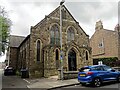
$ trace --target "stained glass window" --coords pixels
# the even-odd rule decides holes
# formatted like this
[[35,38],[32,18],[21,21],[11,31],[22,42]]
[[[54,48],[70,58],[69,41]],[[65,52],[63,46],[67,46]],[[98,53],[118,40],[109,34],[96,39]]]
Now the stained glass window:
[[60,40],[59,29],[57,25],[56,24],[52,26],[50,32],[51,36],[50,34],[50,44],[54,44],[59,45],[60,44]]
[[67,41],[71,41],[74,40],[74,30],[71,26],[67,31]]
[[40,41],[38,39],[37,44],[37,61],[40,61]]

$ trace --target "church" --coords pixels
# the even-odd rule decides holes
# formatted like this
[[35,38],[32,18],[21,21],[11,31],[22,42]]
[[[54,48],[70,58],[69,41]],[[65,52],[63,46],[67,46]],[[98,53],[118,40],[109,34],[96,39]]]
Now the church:
[[[58,7],[37,24],[35,26],[31,26],[30,33],[27,37],[23,37],[20,39],[21,37],[19,36],[15,36],[11,35],[10,38],[12,37],[12,39],[10,39],[10,44],[13,40],[15,44],[18,40],[19,42],[19,44],[15,47],[11,44],[9,48],[9,66],[13,66],[16,70],[20,71],[22,69],[27,69],[30,77],[49,77],[54,75],[58,75],[58,69],[60,69],[61,65],[60,59],[61,57],[60,53],[61,49],[60,42],[60,6],[58,6]],[[88,36],[79,24],[71,14],[68,10],[65,5],[62,5],[62,11],[61,9],[62,15],[62,48],[63,70],[64,72],[71,71],[76,71],[83,66],[87,65],[91,65],[93,64],[92,59],[92,53],[89,41],[89,34]]]

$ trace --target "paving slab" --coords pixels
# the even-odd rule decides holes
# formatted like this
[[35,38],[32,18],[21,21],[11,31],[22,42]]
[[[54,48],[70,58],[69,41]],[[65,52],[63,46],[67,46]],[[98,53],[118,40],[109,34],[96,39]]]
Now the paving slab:
[[32,83],[29,85],[27,86],[30,88],[44,88],[51,89],[63,87],[74,85],[78,85],[79,83],[76,77],[76,79],[63,80],[59,80],[47,78],[43,78],[45,79],[40,79],[36,81],[38,82]]

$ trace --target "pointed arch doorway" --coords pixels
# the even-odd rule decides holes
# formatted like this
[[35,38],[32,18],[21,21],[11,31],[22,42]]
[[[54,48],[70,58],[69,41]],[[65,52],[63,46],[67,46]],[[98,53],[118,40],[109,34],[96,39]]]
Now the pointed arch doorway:
[[69,71],[76,71],[77,70],[76,65],[76,52],[72,49],[71,49],[68,54],[68,67]]

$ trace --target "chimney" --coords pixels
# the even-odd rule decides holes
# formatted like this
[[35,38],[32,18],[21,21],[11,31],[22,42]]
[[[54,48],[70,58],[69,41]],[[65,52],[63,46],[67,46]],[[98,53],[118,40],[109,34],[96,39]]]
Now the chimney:
[[120,32],[120,25],[118,24],[117,24],[114,29],[115,31]]
[[103,29],[103,25],[101,20],[100,19],[97,23],[96,21],[95,29],[96,31],[99,30]]

